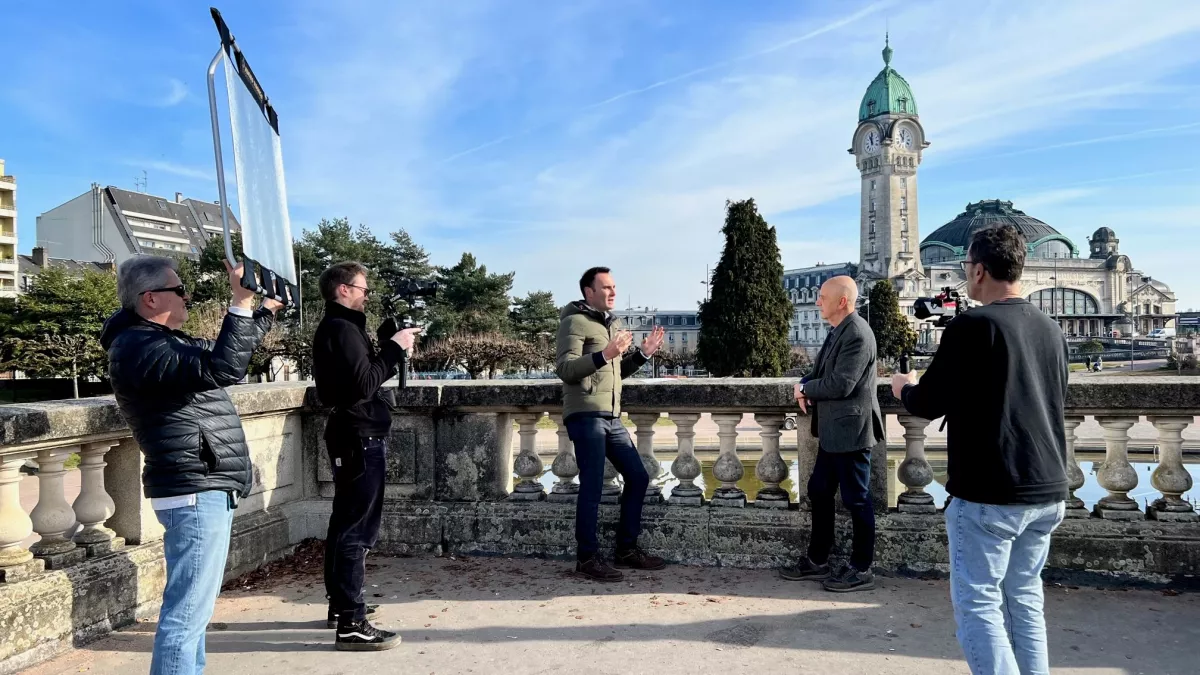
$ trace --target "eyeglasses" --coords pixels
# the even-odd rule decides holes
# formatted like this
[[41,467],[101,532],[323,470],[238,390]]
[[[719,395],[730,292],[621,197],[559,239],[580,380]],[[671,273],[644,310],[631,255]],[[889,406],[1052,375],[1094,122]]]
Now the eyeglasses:
[[163,292],[172,292],[181,298],[186,298],[187,293],[185,285],[182,284],[172,287],[161,288],[144,291],[140,294]]
[[960,262],[960,266],[965,274],[967,271],[967,266],[971,264],[977,264],[977,261],[967,259]]
[[358,286],[353,284],[343,284],[346,286],[358,289],[362,291],[364,296],[369,296],[371,290],[367,287]]

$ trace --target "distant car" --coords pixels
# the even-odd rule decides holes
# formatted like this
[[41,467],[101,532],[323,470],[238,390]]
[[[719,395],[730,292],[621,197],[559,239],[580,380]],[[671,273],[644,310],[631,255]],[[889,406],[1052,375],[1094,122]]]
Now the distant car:
[[1172,327],[1170,328],[1156,328],[1150,331],[1146,336],[1147,338],[1158,339],[1168,339],[1176,337],[1176,329]]
[[783,427],[786,430],[790,431],[795,429],[797,425],[796,415],[787,415],[784,420]]

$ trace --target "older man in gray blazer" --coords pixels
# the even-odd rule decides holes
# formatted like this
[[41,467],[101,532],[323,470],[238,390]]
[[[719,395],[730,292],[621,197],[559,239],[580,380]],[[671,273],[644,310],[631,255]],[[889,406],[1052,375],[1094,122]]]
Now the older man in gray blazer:
[[[795,386],[795,396],[802,410],[811,413],[812,432],[819,440],[818,458],[807,487],[812,509],[812,531],[807,555],[798,565],[782,570],[781,575],[788,580],[822,580],[826,590],[837,592],[867,590],[875,587],[872,569],[875,533],[874,513],[869,487],[872,448],[885,437],[876,391],[876,343],[870,326],[856,312],[857,286],[851,277],[837,276],[822,284],[817,305],[831,328],[817,357],[813,372]],[[853,526],[852,552],[848,565],[833,573],[829,564],[829,556],[833,545],[835,519],[834,498],[839,485],[844,503],[851,515]]]

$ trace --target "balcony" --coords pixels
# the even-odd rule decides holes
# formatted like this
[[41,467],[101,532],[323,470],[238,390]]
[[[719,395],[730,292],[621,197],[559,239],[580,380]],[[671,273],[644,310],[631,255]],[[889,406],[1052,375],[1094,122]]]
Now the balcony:
[[[480,670],[500,642],[521,651],[508,665],[511,672],[556,671],[585,647],[594,663],[626,663],[632,657],[682,663],[704,648],[722,658],[791,659],[790,650],[817,650],[842,673],[868,662],[935,673],[962,672],[945,582],[903,579],[944,576],[949,564],[941,515],[944,442],[936,423],[906,415],[882,385],[879,400],[888,420],[888,440],[872,456],[872,489],[877,515],[877,565],[883,588],[836,607],[811,587],[779,582],[769,570],[804,554],[810,522],[805,485],[817,452],[804,417],[788,432],[787,416],[796,413],[789,380],[694,380],[662,382],[628,381],[623,406],[643,464],[654,478],[645,495],[643,544],[678,565],[658,574],[632,574],[610,593],[568,578],[578,471],[573,448],[561,425],[561,386],[553,381],[422,382],[397,393],[381,538],[370,559],[367,592],[385,604],[384,620],[405,632],[403,663],[440,672]],[[125,625],[131,628],[85,653],[98,673],[144,670],[153,628],[134,619],[154,617],[163,586],[161,529],[139,487],[142,454],[110,397],[0,407],[0,622],[13,628],[0,637],[0,672],[9,672]],[[1055,532],[1046,577],[1067,584],[1170,584],[1200,574],[1200,524],[1189,497],[1199,451],[1200,378],[1090,376],[1071,381],[1066,421],[1071,489],[1067,521]],[[321,435],[327,413],[304,384],[240,385],[229,390],[243,421],[255,466],[253,489],[237,511],[226,580],[245,576],[219,603],[208,645],[214,671],[293,672],[300,662],[321,673],[337,670],[331,651],[307,648],[332,639],[324,626],[319,543],[308,542],[291,564],[260,569],[310,539],[322,539],[334,490]],[[1195,667],[1188,649],[1200,608],[1152,591],[1102,592],[1059,587],[1048,590],[1053,666],[1183,673]],[[1156,621],[1120,643],[1096,622],[1104,616],[1154,616]],[[605,475],[601,521],[611,528],[622,489],[615,473]],[[40,466],[36,477],[21,478],[20,469],[31,458]],[[842,522],[836,556],[846,553],[848,530]],[[79,457],[79,470],[64,469],[70,457]]]
[[18,269],[18,263],[16,259],[12,257],[4,258],[6,257],[0,257],[0,272],[16,272]]

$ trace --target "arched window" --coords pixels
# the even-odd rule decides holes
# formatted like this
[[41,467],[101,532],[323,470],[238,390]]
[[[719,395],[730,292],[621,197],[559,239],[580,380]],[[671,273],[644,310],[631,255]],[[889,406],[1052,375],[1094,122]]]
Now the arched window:
[[958,257],[953,250],[943,246],[937,245],[932,245],[921,248],[921,262],[926,265],[941,262],[953,261]]
[[1027,299],[1044,312],[1053,316],[1066,315],[1080,315],[1099,314],[1099,307],[1097,301],[1090,295],[1081,291],[1065,288],[1045,289],[1029,295]]
[[1072,254],[1070,246],[1061,240],[1056,239],[1049,240],[1037,245],[1033,250],[1032,257],[1037,258],[1070,258]]

